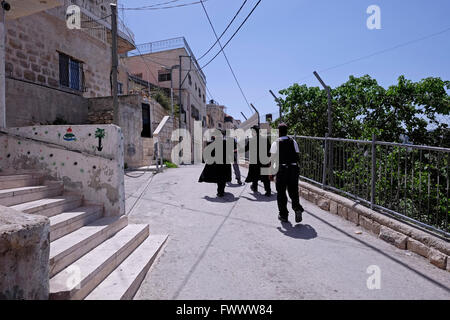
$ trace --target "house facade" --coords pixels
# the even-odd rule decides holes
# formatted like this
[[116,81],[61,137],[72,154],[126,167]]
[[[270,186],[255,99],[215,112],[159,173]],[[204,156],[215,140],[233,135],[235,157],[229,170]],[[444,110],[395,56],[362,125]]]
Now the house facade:
[[172,88],[174,96],[174,104],[179,104],[180,94],[181,96],[182,116],[182,126],[188,128],[192,132],[195,121],[202,121],[203,128],[206,128],[206,78],[196,60],[184,37],[165,40],[138,45],[136,50],[129,53],[128,56],[121,59],[121,63],[128,73],[134,77],[163,88],[170,89]]
[[220,105],[214,101],[210,101],[210,103],[206,105],[207,113],[207,127],[210,129],[216,129],[221,130],[225,128],[224,123],[225,114],[224,110],[226,106]]
[[[6,126],[22,126],[38,124],[51,124],[58,121],[80,124],[87,122],[88,104],[86,98],[111,96],[110,72],[111,68],[111,38],[110,3],[116,1],[104,0],[91,1],[75,0],[60,0],[60,6],[15,19],[7,19],[5,24],[6,36],[5,61],[6,85]],[[124,53],[134,48],[133,34],[121,24],[119,35],[118,53]],[[81,29],[68,29],[66,18],[67,8],[71,5],[79,6],[81,13]],[[14,5],[8,14],[14,15]]]

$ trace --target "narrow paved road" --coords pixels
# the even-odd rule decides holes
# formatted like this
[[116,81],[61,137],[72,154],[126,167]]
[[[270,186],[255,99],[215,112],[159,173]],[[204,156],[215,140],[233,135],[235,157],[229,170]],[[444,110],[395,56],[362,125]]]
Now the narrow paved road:
[[[153,177],[149,172],[141,176],[136,172],[130,173],[134,178],[126,177],[127,208],[131,223],[150,223],[150,232],[157,234],[169,234],[169,240],[155,265],[150,270],[135,298],[140,299],[429,299],[450,299],[450,273],[433,266],[421,257],[409,252],[397,249],[347,221],[331,214],[302,199],[306,211],[302,224],[295,224],[292,212],[289,217],[292,224],[282,224],[277,220],[276,195],[270,198],[253,193],[247,184],[243,186],[232,185],[226,188],[227,195],[222,199],[217,199],[215,185],[196,182],[204,166],[187,166],[177,169],[170,169]],[[380,289],[368,289],[367,281],[371,274],[367,273],[367,267],[377,265],[381,270]],[[363,234],[356,234],[359,229]]]

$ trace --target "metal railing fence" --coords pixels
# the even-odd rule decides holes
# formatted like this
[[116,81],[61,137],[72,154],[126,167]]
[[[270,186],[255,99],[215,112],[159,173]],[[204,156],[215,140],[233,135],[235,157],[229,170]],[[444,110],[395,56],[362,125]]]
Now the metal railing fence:
[[434,232],[448,239],[450,238],[449,215],[449,175],[450,149],[437,147],[403,144],[377,141],[375,136],[369,141],[334,138],[296,136],[300,151],[300,175],[303,180],[317,184],[322,187],[350,197],[378,211]]

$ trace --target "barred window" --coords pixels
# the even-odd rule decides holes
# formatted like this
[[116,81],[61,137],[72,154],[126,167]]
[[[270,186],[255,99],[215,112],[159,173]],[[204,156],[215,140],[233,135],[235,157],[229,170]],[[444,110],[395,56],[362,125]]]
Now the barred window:
[[78,61],[71,57],[62,53],[59,53],[59,70],[60,86],[67,87],[78,91],[82,91],[83,86],[82,79],[82,73],[83,71],[82,66],[82,62]]
[[170,81],[171,79],[171,73],[161,72],[158,75],[158,81],[161,82]]
[[198,109],[193,105],[191,105],[191,115],[194,119],[198,121],[199,119],[200,121],[200,114]]

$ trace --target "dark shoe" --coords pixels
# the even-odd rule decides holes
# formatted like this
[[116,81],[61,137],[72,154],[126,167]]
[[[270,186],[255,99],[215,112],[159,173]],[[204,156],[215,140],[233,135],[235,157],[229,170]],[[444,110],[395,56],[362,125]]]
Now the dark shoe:
[[239,185],[243,185],[242,181],[240,180],[238,180],[237,183]]
[[272,193],[271,195],[271,191],[267,191],[265,194],[266,197],[271,197]]
[[283,217],[280,215],[278,215],[278,219],[282,222],[287,223],[289,222],[287,217]]
[[217,197],[224,197],[224,193],[217,193]]
[[257,187],[253,187],[253,184],[250,188],[253,192],[257,192]]
[[302,216],[303,208],[301,209],[299,209],[295,211],[295,219],[296,223],[300,223],[302,220]]

